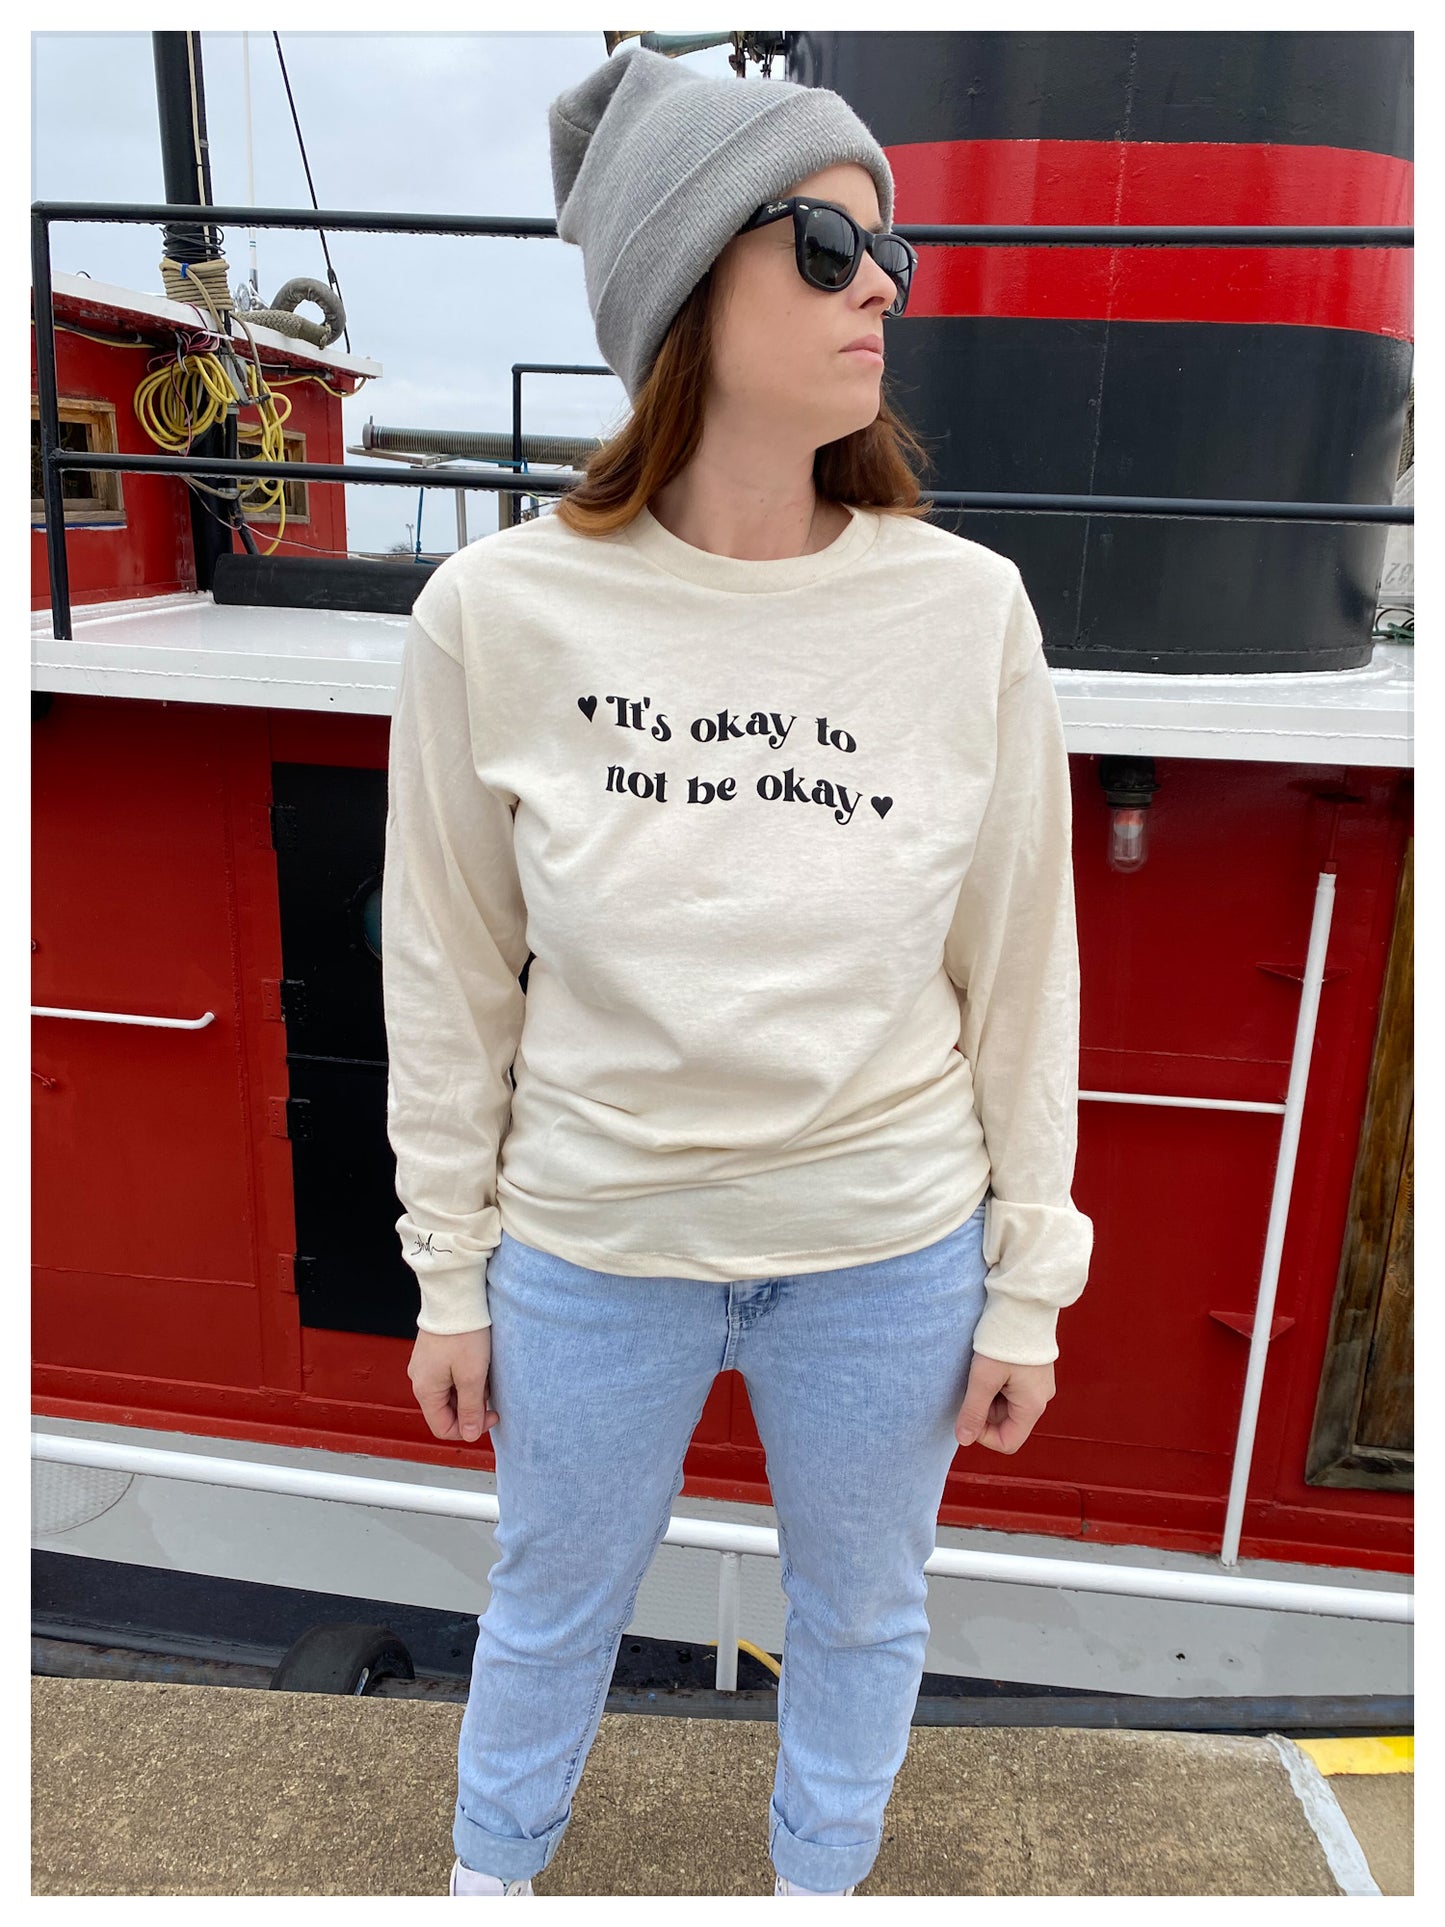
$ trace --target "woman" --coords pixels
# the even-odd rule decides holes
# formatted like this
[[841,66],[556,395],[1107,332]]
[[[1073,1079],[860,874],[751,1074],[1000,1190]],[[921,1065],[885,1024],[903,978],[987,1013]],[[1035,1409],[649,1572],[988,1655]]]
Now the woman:
[[432,573],[412,613],[392,734],[383,917],[389,1113],[405,1252],[422,1297],[410,1380],[436,1438],[494,1437],[500,1524],[460,1742],[452,1894],[525,1894],[558,1847],[636,1596],[682,1486],[682,1461],[718,1370],[741,1372],[765,1449],[788,1600],[769,1841],[778,1895],[850,1894],[871,1868],[908,1736],[928,1638],[925,1574],[947,1471],[960,1443],[1016,1452],[1054,1392],[1055,1319],[1084,1289],[1093,1226],[1073,1205],[1078,1001],[1068,762],[1038,624],[1013,562],[927,522],[909,456],[923,453],[881,401],[883,317],[903,310],[914,256],[891,234],[893,179],[881,147],[836,93],[757,79],[716,82],[634,44],[551,106],[560,236],[580,244],[600,346],[632,397],[632,416],[557,510],[471,544]]

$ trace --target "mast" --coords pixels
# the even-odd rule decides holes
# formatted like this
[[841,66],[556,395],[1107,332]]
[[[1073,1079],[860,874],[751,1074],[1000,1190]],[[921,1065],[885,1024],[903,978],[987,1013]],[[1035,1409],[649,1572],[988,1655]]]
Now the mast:
[[[209,152],[206,128],[200,33],[189,31],[157,31],[152,33],[165,198],[168,203],[213,205]],[[216,556],[232,551],[232,535],[226,501],[191,486],[189,493],[197,588],[211,589]],[[202,222],[171,222],[163,228],[164,255],[170,260],[188,265],[224,261],[217,227]],[[231,406],[224,419],[196,438],[191,451],[197,455],[234,458],[238,448],[237,409]],[[220,321],[229,335],[230,305],[227,293],[220,302]],[[239,494],[240,477],[230,485]]]

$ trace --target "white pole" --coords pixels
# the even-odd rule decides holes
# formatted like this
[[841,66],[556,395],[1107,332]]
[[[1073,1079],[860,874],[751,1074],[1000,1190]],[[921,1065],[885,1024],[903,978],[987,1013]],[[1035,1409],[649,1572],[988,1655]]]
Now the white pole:
[[737,1691],[738,1643],[741,1619],[741,1577],[742,1553],[735,1551],[725,1551],[720,1555],[718,1581],[718,1628],[715,1685],[718,1691]]
[[1238,1561],[1241,1532],[1286,1227],[1334,901],[1335,875],[1331,869],[1319,873],[1271,1202],[1262,1269],[1253,1322],[1221,1552],[1221,1563],[1232,1567]]
[[[248,204],[254,207],[256,203],[254,171],[252,108],[249,51],[249,31],[243,31],[242,38],[246,173]],[[253,227],[248,230],[252,292],[259,306],[259,289],[257,247],[257,230]]]
[[[1218,1605],[1240,1606],[1391,1623],[1413,1623],[1413,1594],[1195,1571],[1079,1561],[958,1548],[936,1548],[923,1570],[945,1576]],[[329,1472],[305,1466],[195,1454],[91,1436],[32,1432],[32,1458],[209,1484],[496,1523],[500,1516],[498,1495],[469,1489]],[[779,1557],[777,1529],[716,1519],[673,1516],[664,1535],[664,1543],[729,1553]]]

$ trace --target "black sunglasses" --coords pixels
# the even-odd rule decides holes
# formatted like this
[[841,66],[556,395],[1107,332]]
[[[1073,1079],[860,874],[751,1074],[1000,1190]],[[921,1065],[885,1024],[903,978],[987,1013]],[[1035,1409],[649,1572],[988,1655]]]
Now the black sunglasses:
[[797,267],[804,280],[823,291],[840,292],[853,281],[865,250],[893,281],[899,293],[884,313],[897,316],[905,310],[918,254],[908,241],[892,232],[875,233],[865,229],[843,208],[831,202],[796,196],[769,202],[758,208],[737,232],[744,233],[792,215]]

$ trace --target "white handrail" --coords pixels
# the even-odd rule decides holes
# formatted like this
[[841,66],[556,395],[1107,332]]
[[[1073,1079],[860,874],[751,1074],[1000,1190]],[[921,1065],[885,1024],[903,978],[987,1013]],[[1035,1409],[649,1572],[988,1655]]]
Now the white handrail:
[[1237,1563],[1284,1238],[1286,1233],[1309,1066],[1311,1061],[1333,909],[1335,880],[1333,871],[1321,871],[1318,878],[1286,1097],[1283,1103],[1111,1091],[1079,1090],[1079,1099],[1114,1103],[1273,1113],[1282,1116],[1283,1124],[1271,1193],[1268,1221],[1232,1462],[1231,1482],[1220,1554],[1221,1564],[1229,1568]]
[[1223,1566],[1237,1564],[1246,1498],[1288,1214],[1335,895],[1334,871],[1322,870],[1318,877],[1278,1153],[1241,1405],[1221,1553]]
[[31,1006],[31,1015],[37,1016],[114,1023],[139,1026],[176,1028],[196,1030],[214,1022],[215,1013],[208,1010],[201,1017],[194,1019],[169,1018],[61,1007]]
[[1146,1093],[1082,1090],[1078,1092],[1079,1099],[1117,1103],[1282,1114],[1287,1107],[1283,1102],[1228,1099]]
[[[1242,1606],[1393,1623],[1413,1622],[1413,1594],[1267,1579],[936,1546],[923,1571],[946,1576],[1217,1605]],[[497,1494],[144,1446],[94,1437],[37,1433],[31,1435],[32,1458],[210,1484],[496,1523],[500,1515]],[[726,1553],[779,1557],[777,1530],[721,1520],[672,1516],[663,1542]],[[725,1565],[719,1597],[736,1581]]]

